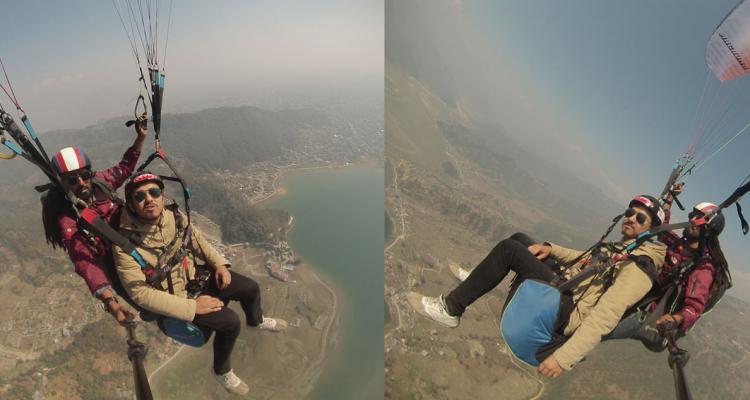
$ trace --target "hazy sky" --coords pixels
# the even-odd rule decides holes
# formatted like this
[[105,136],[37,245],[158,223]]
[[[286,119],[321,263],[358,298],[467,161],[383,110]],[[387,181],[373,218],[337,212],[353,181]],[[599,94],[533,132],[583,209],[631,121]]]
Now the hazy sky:
[[[461,25],[474,63],[481,64],[489,109],[494,109],[499,122],[516,138],[537,147],[539,151],[575,167],[579,174],[609,188],[611,196],[625,202],[632,193],[655,193],[660,191],[676,159],[686,150],[699,126],[696,110],[703,110],[709,122],[725,121],[714,132],[727,139],[750,122],[750,78],[730,82],[717,93],[719,84],[705,65],[705,48],[711,33],[738,1],[732,0],[701,1],[695,0],[606,2],[596,1],[548,1],[503,2],[487,1],[448,1],[454,17]],[[700,201],[719,202],[729,195],[750,171],[747,153],[750,148],[750,133],[740,137],[723,152],[689,177],[683,201],[689,207]],[[744,253],[750,237],[742,236],[736,212],[733,208],[726,210],[727,226],[722,238],[738,287],[731,293],[749,301],[750,271]],[[675,208],[677,221],[685,220],[685,214]]]
[[[180,0],[174,2],[165,62],[166,74],[165,113],[232,103],[250,99],[262,104],[263,94],[311,88],[324,89],[382,82],[383,66],[383,4],[376,0],[256,1],[242,0],[198,1]],[[0,24],[0,54],[8,70],[18,98],[40,131],[87,126],[101,120],[132,113],[132,104],[139,91],[138,74],[129,44],[111,1],[100,0],[44,1],[3,1],[4,24]],[[160,1],[161,27],[166,27],[169,1]],[[3,104],[7,109],[11,104],[3,97]]]

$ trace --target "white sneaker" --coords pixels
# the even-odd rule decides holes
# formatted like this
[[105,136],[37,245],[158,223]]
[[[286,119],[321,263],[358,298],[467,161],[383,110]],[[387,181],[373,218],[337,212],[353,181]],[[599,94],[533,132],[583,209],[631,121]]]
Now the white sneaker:
[[249,392],[249,388],[247,384],[246,384],[230,370],[230,371],[222,375],[213,374],[214,377],[228,392],[239,395],[244,395]]
[[447,327],[455,328],[459,325],[460,317],[453,316],[448,313],[446,305],[443,296],[435,297],[427,297],[415,292],[410,292],[407,296],[407,300],[412,307],[420,314],[429,318]]
[[263,317],[263,321],[256,328],[273,332],[279,332],[285,330],[289,324],[285,320],[274,318]]
[[472,271],[463,268],[458,264],[454,262],[449,262],[449,268],[452,274],[462,282],[466,280]]

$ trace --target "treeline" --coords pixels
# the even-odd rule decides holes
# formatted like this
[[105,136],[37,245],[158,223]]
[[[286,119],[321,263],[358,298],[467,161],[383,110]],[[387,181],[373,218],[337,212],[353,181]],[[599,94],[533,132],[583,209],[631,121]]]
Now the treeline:
[[265,209],[250,206],[244,196],[239,193],[230,192],[209,177],[194,182],[195,194],[193,199],[196,209],[216,223],[221,227],[224,243],[251,242],[264,241],[272,234],[278,232],[279,228],[285,224],[289,217],[287,213],[281,210]]
[[184,158],[197,167],[207,170],[237,169],[254,162],[270,160],[283,154],[284,149],[294,149],[299,145],[300,131],[319,128],[328,124],[328,118],[313,110],[290,110],[273,112],[251,107],[209,109],[191,114],[165,115],[162,121],[165,131],[169,133],[163,136],[163,146],[177,157]]

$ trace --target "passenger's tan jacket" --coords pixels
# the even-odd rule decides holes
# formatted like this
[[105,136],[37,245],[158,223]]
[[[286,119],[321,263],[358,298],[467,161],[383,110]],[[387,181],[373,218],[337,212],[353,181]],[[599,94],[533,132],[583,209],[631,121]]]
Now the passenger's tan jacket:
[[[616,327],[626,310],[644,297],[652,286],[652,279],[633,260],[624,260],[615,264],[614,281],[608,289],[604,290],[604,280],[600,277],[587,279],[573,289],[573,300],[578,302],[576,307],[572,312],[564,331],[565,335],[570,337],[553,355],[562,368],[569,370],[576,364],[601,341],[602,336],[607,335]],[[653,262],[655,267],[660,271],[665,255],[666,247],[659,243],[645,241],[630,254],[648,256]],[[568,249],[551,243],[552,248],[551,255],[562,263],[571,261],[581,254],[581,251]],[[575,276],[583,265],[579,262],[566,271],[566,277]],[[625,245],[632,243],[631,239],[621,243]]]
[[[186,285],[187,281],[183,264],[179,263],[172,267],[171,274],[175,295],[168,293],[166,278],[159,288],[146,284],[146,277],[137,261],[117,246],[113,246],[113,251],[116,269],[125,289],[135,303],[148,310],[158,314],[192,322],[195,316],[196,304],[195,300],[187,298]],[[143,238],[142,245],[136,249],[150,266],[156,266],[157,258],[177,234],[174,213],[170,210],[165,208],[159,221],[156,225],[145,224],[123,209],[120,225],[120,232],[127,237],[136,232]],[[229,265],[228,261],[209,243],[193,225],[192,230],[192,239],[188,246],[188,272],[191,278],[195,276],[195,257],[214,269],[222,265]],[[179,249],[181,241],[179,238],[170,256]],[[186,218],[182,218],[185,226],[187,222]]]

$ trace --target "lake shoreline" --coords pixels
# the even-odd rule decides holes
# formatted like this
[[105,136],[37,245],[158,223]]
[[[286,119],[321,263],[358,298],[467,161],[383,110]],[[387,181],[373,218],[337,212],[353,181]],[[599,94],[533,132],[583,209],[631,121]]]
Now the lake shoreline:
[[[347,326],[353,322],[343,321],[343,316],[352,311],[347,306],[355,301],[344,287],[340,287],[340,283],[335,276],[329,276],[332,272],[327,268],[317,265],[306,258],[306,254],[300,254],[291,241],[289,245],[294,249],[296,254],[303,259],[304,264],[308,265],[322,284],[336,299],[335,317],[328,321],[328,329],[332,332],[327,335],[328,343],[323,343],[327,347],[323,352],[325,356],[318,357],[309,368],[317,370],[314,374],[306,374],[310,379],[308,388],[314,392],[318,391],[317,387],[322,381],[313,382],[326,374],[326,368],[319,366],[331,363],[337,364],[338,354],[346,354],[352,350],[341,344],[351,341],[351,337],[341,337],[341,332],[347,331]],[[309,171],[324,170],[380,169],[383,165],[376,159],[364,159],[354,163],[319,165],[297,168],[288,168],[275,177],[273,184],[274,192],[254,204],[264,208],[275,208],[288,211],[291,219],[284,225],[284,233],[287,238],[291,238],[291,233],[296,227],[297,218],[290,209],[268,203],[270,201],[284,199],[282,198],[291,192],[285,186],[290,184],[281,180],[297,173],[304,173]],[[298,213],[300,208],[293,209]],[[300,179],[298,174],[294,179]],[[329,174],[326,172],[320,171],[320,173]],[[324,380],[329,381],[330,377]],[[305,391],[309,396],[309,391]]]
[[251,201],[251,204],[256,207],[262,207],[263,204],[276,199],[287,194],[286,189],[278,185],[279,181],[288,175],[300,172],[313,170],[328,169],[334,170],[339,169],[344,169],[356,167],[375,167],[382,165],[382,161],[374,158],[363,158],[351,163],[333,163],[322,165],[297,166],[280,170],[279,174],[274,179],[272,183],[273,192],[259,199]]
[[[315,382],[323,372],[322,366],[335,354],[329,354],[329,350],[340,331],[340,324],[336,324],[340,317],[341,313],[339,309],[339,298],[343,296],[344,291],[339,288],[334,288],[335,285],[322,278],[325,274],[308,261],[303,260],[303,264],[309,266],[311,273],[331,295],[333,302],[331,317],[326,326],[321,343],[321,352],[317,359],[307,367],[299,386],[301,394],[306,397],[311,394],[315,386]],[[288,194],[287,190],[278,184],[284,178],[294,173],[326,169],[335,170],[362,167],[377,167],[378,161],[374,159],[365,159],[354,163],[319,165],[285,169],[276,176],[272,182],[273,192],[259,200],[252,202],[253,206],[261,207],[270,202]],[[290,213],[290,218],[283,230],[287,238],[295,227],[295,216]],[[338,325],[339,329],[334,329],[334,324]]]

